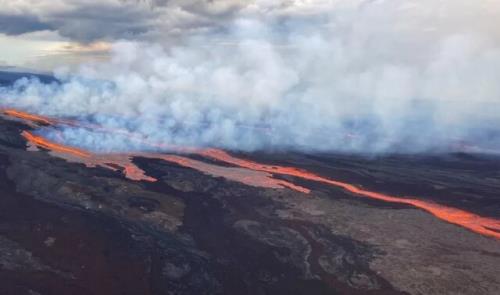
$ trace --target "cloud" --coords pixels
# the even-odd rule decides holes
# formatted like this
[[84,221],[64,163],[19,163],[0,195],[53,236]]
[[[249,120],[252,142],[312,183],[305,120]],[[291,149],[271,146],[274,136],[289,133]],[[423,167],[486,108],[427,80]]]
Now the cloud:
[[7,35],[18,35],[26,33],[40,31],[49,30],[53,29],[51,25],[47,23],[42,22],[36,15],[28,14],[19,14],[21,15],[0,13],[0,32],[1,32]]
[[74,0],[60,1],[56,0],[52,1],[42,0],[43,1],[22,0],[20,1],[0,1],[0,3],[5,11],[0,16],[0,32],[12,35],[18,35],[31,32],[47,30],[57,31],[59,35],[73,40],[86,43],[102,39],[121,39],[125,38],[132,39],[137,38],[151,30],[155,20],[159,18],[157,11],[147,8],[143,5],[123,3],[115,0],[93,1],[86,1]]
[[97,3],[81,4],[75,9],[53,12],[50,14],[49,21],[57,30],[61,36],[74,40],[87,43],[97,40],[106,39],[133,39],[138,38],[153,29],[153,23],[150,21],[158,16],[154,11],[142,9],[134,5],[123,5],[107,3],[105,1]]
[[[0,5],[4,11],[0,15],[0,33],[15,35],[44,30],[56,31],[62,36],[78,42],[90,43],[97,40],[115,40],[119,39],[159,41],[166,39],[177,39],[188,34],[225,31],[231,24],[232,20],[243,17],[257,16],[264,17],[286,16],[314,10],[318,3],[326,2],[321,0],[309,1],[268,1],[254,0],[250,1],[234,0],[219,0],[215,1],[197,0],[87,0],[20,0],[16,1],[0,0]],[[319,9],[314,13],[323,13]]]

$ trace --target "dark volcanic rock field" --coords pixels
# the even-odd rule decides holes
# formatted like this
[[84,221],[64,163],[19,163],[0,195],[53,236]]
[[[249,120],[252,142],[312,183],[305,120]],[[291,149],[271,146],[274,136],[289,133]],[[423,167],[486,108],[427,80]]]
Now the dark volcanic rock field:
[[[496,294],[500,288],[500,242],[445,222],[423,211],[407,206],[360,198],[337,188],[283,176],[313,190],[308,195],[290,190],[251,187],[162,161],[135,157],[135,164],[160,181],[152,183],[127,180],[121,173],[70,162],[51,156],[47,151],[29,152],[20,133],[28,126],[0,119],[0,295],[97,294],[128,294],[132,295],[169,294]],[[243,156],[263,162],[298,166],[332,178],[350,182],[375,191],[418,197],[493,218],[500,218],[500,158],[471,155],[397,156],[378,158],[367,158],[341,155],[253,154]]]

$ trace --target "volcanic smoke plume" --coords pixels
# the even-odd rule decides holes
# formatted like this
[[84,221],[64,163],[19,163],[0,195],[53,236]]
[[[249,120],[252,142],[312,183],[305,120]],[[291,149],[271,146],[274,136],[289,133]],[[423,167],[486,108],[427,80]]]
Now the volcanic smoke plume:
[[[45,85],[33,80],[20,80],[12,87],[0,89],[1,104],[46,115],[77,118],[105,128],[125,130],[162,143],[243,150],[274,149],[357,152],[363,153],[445,151],[457,146],[474,145],[477,150],[498,151],[500,118],[499,108],[500,86],[496,78],[500,76],[500,52],[498,27],[489,23],[499,11],[499,5],[491,1],[476,5],[464,0],[447,0],[438,5],[433,1],[392,1],[339,1],[314,21],[304,22],[297,19],[266,21],[243,16],[235,17],[229,31],[186,37],[174,46],[167,46],[160,42],[117,42],[113,47],[110,61],[100,64],[85,64],[76,72],[61,70],[56,73],[61,83]],[[142,150],[146,148],[121,133],[97,132],[91,129],[67,126],[61,131],[69,144],[95,151],[119,151]],[[49,132],[45,136],[55,141],[59,137]]]

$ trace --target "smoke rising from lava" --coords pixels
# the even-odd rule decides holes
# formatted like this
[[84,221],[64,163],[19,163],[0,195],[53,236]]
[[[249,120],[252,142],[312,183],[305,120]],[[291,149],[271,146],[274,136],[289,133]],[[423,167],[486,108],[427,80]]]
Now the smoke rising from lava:
[[[445,151],[458,143],[473,143],[482,146],[499,146],[500,137],[496,126],[500,126],[500,30],[489,24],[491,19],[500,15],[499,5],[487,1],[470,5],[467,1],[391,1],[363,1],[361,5],[336,5],[312,21],[304,21],[305,16],[288,19],[259,20],[255,18],[241,18],[234,20],[229,31],[188,37],[175,47],[164,47],[158,43],[125,41],[114,44],[111,60],[105,63],[84,65],[76,72],[58,71],[59,84],[44,85],[34,80],[20,80],[13,87],[0,89],[3,105],[52,116],[77,117],[110,129],[126,130],[155,142],[204,147],[209,146],[241,150],[274,149],[355,152],[363,153]],[[121,151],[140,150],[145,148],[124,133],[97,132],[86,128],[67,126],[61,130],[66,143],[95,151]],[[43,135],[57,141],[57,135],[49,132]]]
[[[393,196],[363,189],[355,185],[345,182],[327,178],[304,170],[292,167],[264,164],[236,157],[220,149],[185,149],[184,152],[216,160],[233,166],[228,167],[197,160],[184,156],[159,153],[131,153],[125,154],[113,153],[109,154],[93,153],[73,147],[60,144],[35,135],[28,131],[23,131],[22,136],[26,139],[29,151],[37,151],[39,147],[48,150],[54,155],[65,159],[71,162],[79,162],[84,164],[88,167],[101,167],[115,171],[120,171],[129,179],[137,181],[157,182],[156,178],[146,175],[146,172],[133,163],[132,158],[139,157],[161,160],[200,171],[207,174],[246,184],[252,186],[279,189],[288,188],[308,195],[311,190],[288,181],[275,178],[274,175],[286,175],[321,183],[340,188],[355,195],[386,202],[410,205],[428,212],[441,219],[451,223],[456,224],[475,232],[499,239],[500,235],[500,221],[494,218],[482,217],[466,211],[415,198]],[[19,119],[35,128],[48,125],[54,128],[60,123],[65,124],[67,123],[11,109],[2,111],[4,115],[12,119]]]

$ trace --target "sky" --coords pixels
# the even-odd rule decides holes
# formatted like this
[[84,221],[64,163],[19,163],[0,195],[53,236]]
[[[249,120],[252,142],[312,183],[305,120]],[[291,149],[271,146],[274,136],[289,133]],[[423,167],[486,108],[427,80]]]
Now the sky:
[[230,0],[59,0],[0,0],[0,66],[16,66],[49,70],[62,65],[77,64],[85,61],[105,58],[110,46],[105,44],[121,40],[136,40],[161,43],[167,46],[179,42],[187,36],[210,33],[219,34],[231,29],[232,23],[236,18],[247,17],[265,18],[281,21],[291,18],[299,20],[308,18],[312,20],[339,1],[323,0],[254,0],[250,1]]
[[[426,16],[426,23],[420,24],[428,27],[429,32],[435,30],[464,32],[470,30],[486,34],[496,42],[500,42],[500,30],[497,24],[497,17],[500,13],[500,2],[492,0],[469,1],[465,0],[405,1],[363,0],[159,0],[0,0],[0,65],[7,65],[50,70],[62,65],[78,64],[90,60],[104,59],[109,48],[105,43],[112,43],[118,40],[136,40],[160,43],[167,46],[181,42],[188,36],[212,34],[219,37],[233,28],[235,19],[248,18],[260,19],[272,23],[276,26],[293,24],[295,22],[321,26],[329,24],[323,20],[326,16],[336,12],[350,9],[362,9],[366,6],[384,6],[384,2],[399,2],[396,9],[386,10],[386,17],[391,18],[403,11],[415,10]],[[220,42],[231,42],[226,40]]]

